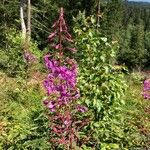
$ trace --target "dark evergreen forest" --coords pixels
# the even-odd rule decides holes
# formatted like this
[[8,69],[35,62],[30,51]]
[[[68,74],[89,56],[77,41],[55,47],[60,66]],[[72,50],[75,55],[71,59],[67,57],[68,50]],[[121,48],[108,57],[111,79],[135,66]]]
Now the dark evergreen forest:
[[[79,11],[83,12],[84,10],[87,16],[94,15],[99,15],[100,19],[100,32],[106,36],[111,40],[115,40],[119,42],[120,48],[117,57],[118,63],[127,65],[131,69],[145,69],[150,67],[150,3],[131,2],[119,0],[111,0],[107,1],[105,0],[101,0],[100,5],[100,9],[98,13],[98,4],[96,0],[73,0],[75,1],[67,0],[62,0],[61,2],[58,0],[40,0],[38,1],[32,0],[31,21],[31,36],[33,41],[36,41],[40,50],[43,50],[47,44],[47,39],[50,29],[52,22],[57,14],[58,7],[64,7],[65,11],[66,18],[72,32],[74,24],[72,17],[78,17]],[[0,40],[1,38],[0,48],[3,52],[8,46],[8,40],[6,35],[11,34],[12,30],[21,31],[20,18],[20,12],[19,14],[20,7],[20,3],[16,0],[11,1],[9,0],[1,0],[0,11],[0,24]],[[24,19],[27,20],[27,15],[25,12]],[[25,3],[24,10],[26,12],[27,7]]]

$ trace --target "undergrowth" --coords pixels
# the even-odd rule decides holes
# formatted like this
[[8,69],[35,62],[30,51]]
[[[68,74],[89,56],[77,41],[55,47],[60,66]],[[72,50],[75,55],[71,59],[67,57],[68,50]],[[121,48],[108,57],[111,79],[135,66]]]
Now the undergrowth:
[[[0,75],[0,84],[1,84],[0,88],[1,93],[0,94],[0,102],[1,108],[0,112],[1,116],[0,120],[0,149],[7,150],[11,149],[15,150],[20,149],[33,149],[31,150],[38,149],[51,149],[48,142],[47,143],[48,137],[48,123],[47,119],[43,114],[44,111],[41,102],[42,96],[44,95],[43,91],[37,83],[32,85],[26,91],[26,83],[23,79],[13,78],[8,77],[2,73]],[[116,125],[114,129],[112,128],[115,120],[111,121],[107,124],[108,122],[103,121],[101,124],[102,127],[107,126],[107,128],[111,127],[113,139],[119,136],[121,137],[126,136],[125,141],[128,145],[126,149],[133,149],[133,141],[134,143],[134,148],[141,148],[145,149],[150,147],[150,113],[149,101],[143,99],[141,94],[142,88],[142,82],[138,82],[133,80],[132,76],[129,75],[126,79],[128,81],[129,85],[125,98],[125,103],[122,108],[122,109],[118,115],[122,116],[124,126],[122,126],[124,133],[121,132],[120,128],[116,129]],[[105,129],[105,133],[107,136],[107,129]],[[107,150],[107,146],[103,145]],[[117,119],[118,116],[114,117]],[[119,132],[112,132],[117,131]]]

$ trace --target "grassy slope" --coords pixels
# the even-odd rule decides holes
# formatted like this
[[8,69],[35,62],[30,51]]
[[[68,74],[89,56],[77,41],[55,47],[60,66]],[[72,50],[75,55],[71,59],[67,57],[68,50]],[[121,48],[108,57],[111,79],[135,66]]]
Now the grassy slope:
[[[0,125],[0,149],[8,149],[10,146],[14,149],[18,149],[23,146],[26,150],[28,148],[33,149],[41,147],[45,149],[49,149],[47,144],[45,138],[42,138],[47,136],[47,123],[46,119],[43,115],[43,109],[41,105],[41,100],[44,95],[38,83],[29,85],[27,90],[26,86],[26,82],[21,79],[9,78],[1,73],[0,76],[0,104],[1,108],[0,112],[1,116]],[[142,83],[133,79],[130,76],[127,80],[129,84],[129,88],[126,95],[125,100],[126,102],[123,109],[126,120],[129,126],[132,125],[139,131],[140,136],[144,139],[142,144],[146,147],[150,147],[150,101],[144,100],[141,95],[142,87]],[[138,146],[142,143],[137,143]],[[133,135],[128,135],[131,136]]]
[[43,92],[39,89],[40,85],[36,82],[29,83],[28,88],[26,87],[26,83],[24,80],[17,78],[10,78],[6,76],[4,75],[6,74],[0,74],[0,107],[1,105],[0,114],[1,118],[0,119],[0,149],[9,149],[10,147],[13,149],[22,149],[24,146],[24,149],[35,149],[41,147],[45,149],[48,149],[48,145],[46,142],[47,140],[45,139],[47,130],[47,121],[43,114],[43,108],[41,102],[41,101],[43,97]]
[[146,142],[142,144],[149,148],[150,146],[150,100],[146,100],[142,97],[142,93],[143,87],[142,81],[141,81],[130,76],[127,80],[129,85],[129,87],[127,91],[126,98],[125,96],[126,104],[124,110],[126,113],[126,115],[130,117],[130,121],[129,122],[137,128],[140,134],[142,138],[143,137],[145,141]]

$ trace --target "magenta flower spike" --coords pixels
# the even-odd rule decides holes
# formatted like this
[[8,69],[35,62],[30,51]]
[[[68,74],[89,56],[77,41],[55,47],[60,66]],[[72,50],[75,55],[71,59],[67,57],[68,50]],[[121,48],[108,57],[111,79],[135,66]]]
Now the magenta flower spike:
[[[64,13],[63,8],[61,8],[58,20],[54,23],[52,27],[54,31],[49,35],[48,40],[49,41],[52,48],[53,49],[55,49],[54,54],[48,54],[44,56],[44,61],[45,65],[48,70],[48,75],[46,79],[44,81],[44,86],[47,92],[47,97],[43,102],[44,106],[46,107],[49,112],[50,126],[52,133],[52,135],[56,135],[53,137],[51,137],[51,141],[54,145],[59,144],[64,146],[65,148],[68,144],[71,150],[72,144],[73,142],[78,142],[78,137],[76,134],[77,130],[80,126],[80,130],[82,128],[84,123],[85,125],[89,122],[88,121],[78,120],[76,115],[75,113],[79,114],[79,112],[84,113],[88,110],[86,106],[79,105],[75,102],[80,98],[80,91],[77,87],[77,70],[78,66],[75,60],[69,58],[65,58],[64,54],[65,50],[69,50],[74,53],[78,49],[70,47],[70,43],[74,42],[73,41],[71,36],[68,31],[65,20],[64,19]],[[79,123],[76,122],[81,122]]]
[[144,99],[146,99],[150,100],[150,79],[148,79],[144,81],[143,86],[143,91],[142,96],[143,94]]

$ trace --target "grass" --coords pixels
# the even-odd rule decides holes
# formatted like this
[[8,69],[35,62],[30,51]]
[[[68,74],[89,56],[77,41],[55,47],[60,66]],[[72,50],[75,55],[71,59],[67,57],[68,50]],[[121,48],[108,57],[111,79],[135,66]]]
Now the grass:
[[124,111],[126,114],[127,117],[128,115],[130,119],[128,120],[130,124],[134,125],[138,130],[140,134],[144,141],[144,143],[141,143],[147,148],[149,148],[150,146],[150,100],[145,100],[142,96],[143,85],[142,80],[142,75],[144,74],[141,74],[141,79],[137,80],[137,78],[134,78],[132,75],[127,78],[127,79],[129,86],[126,95],[125,99],[126,103],[125,108],[124,106]]
[[[48,138],[48,122],[44,115],[44,111],[42,106],[41,101],[44,96],[44,93],[41,85],[41,81],[36,82],[32,79],[28,81],[26,81],[20,78],[11,78],[7,77],[4,73],[0,73],[0,104],[1,108],[0,112],[1,116],[0,121],[0,149],[8,150],[11,149],[15,150],[24,148],[25,149],[42,149],[46,150],[50,149],[50,145],[46,142]],[[134,127],[133,132],[138,132],[134,135],[127,135],[135,140],[135,145],[139,146],[142,145],[146,148],[150,148],[150,101],[143,99],[141,94],[142,90],[142,84],[141,80],[132,75],[127,77],[127,81],[129,85],[125,98],[125,104],[123,108],[122,114],[126,121],[126,125]],[[137,133],[137,137],[135,136]]]
[[19,78],[10,78],[6,76],[7,75],[1,73],[0,76],[0,92],[1,90],[0,97],[0,104],[1,108],[0,112],[1,116],[0,121],[0,149],[22,149],[23,146],[25,150],[26,149],[35,149],[39,147],[45,147],[45,150],[48,145],[45,138],[47,137],[47,120],[44,115],[44,111],[41,102],[44,94],[40,87],[39,83],[35,82],[35,85],[32,80],[32,84],[29,82],[25,82],[23,79]]

